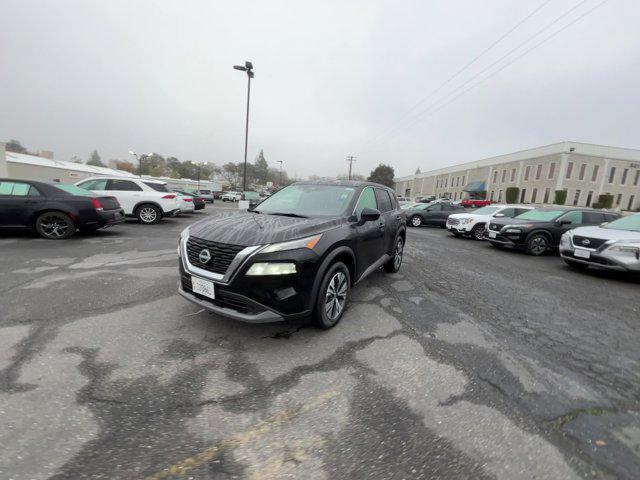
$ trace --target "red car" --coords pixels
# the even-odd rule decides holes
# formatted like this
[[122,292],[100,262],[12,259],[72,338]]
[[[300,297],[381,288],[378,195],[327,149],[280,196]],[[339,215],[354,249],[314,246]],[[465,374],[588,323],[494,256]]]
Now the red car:
[[491,204],[491,200],[471,199],[463,199],[460,203],[463,207],[468,208],[478,208],[486,206]]

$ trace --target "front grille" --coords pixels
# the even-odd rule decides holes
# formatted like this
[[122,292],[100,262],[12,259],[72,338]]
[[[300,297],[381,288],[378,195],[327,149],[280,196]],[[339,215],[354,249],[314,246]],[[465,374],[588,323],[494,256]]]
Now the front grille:
[[[186,248],[189,261],[193,266],[215,273],[223,275],[225,274],[229,266],[236,256],[245,247],[241,246],[225,244],[202,239],[194,237],[188,237]],[[201,262],[199,257],[202,250],[208,250],[210,254],[210,259],[205,263]]]
[[604,239],[599,239],[581,236],[575,235],[573,237],[573,245],[584,248],[598,249],[600,247],[608,240]]
[[458,225],[460,222],[460,220],[456,219],[449,218],[448,221],[449,224],[452,225]]

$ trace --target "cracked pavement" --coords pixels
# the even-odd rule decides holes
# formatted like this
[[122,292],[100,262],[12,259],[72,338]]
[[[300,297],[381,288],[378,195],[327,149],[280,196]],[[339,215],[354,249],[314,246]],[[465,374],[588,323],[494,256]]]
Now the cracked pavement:
[[556,257],[532,258],[516,252],[495,250],[484,243],[453,238],[438,228],[409,229],[404,265],[398,274],[375,273],[352,291],[352,301],[340,325],[322,332],[303,323],[248,325],[210,315],[176,295],[178,234],[187,224],[219,210],[208,207],[205,212],[144,226],[131,222],[114,229],[58,242],[41,240],[30,234],[0,233],[0,479],[148,478],[265,479],[299,478],[462,479],[633,479],[640,470],[640,280],[606,272],[572,272]]

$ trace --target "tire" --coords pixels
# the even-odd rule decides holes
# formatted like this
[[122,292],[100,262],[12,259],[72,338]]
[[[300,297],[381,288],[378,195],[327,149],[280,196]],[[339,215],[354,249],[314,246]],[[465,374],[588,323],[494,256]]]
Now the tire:
[[[336,262],[329,267],[325,273],[317,296],[316,303],[312,319],[313,323],[317,328],[325,330],[334,327],[341,319],[348,305],[350,290],[350,276],[349,271],[345,264],[341,262]],[[331,292],[337,292],[337,295]]]
[[75,222],[65,213],[57,211],[50,211],[42,214],[36,219],[35,228],[38,234],[44,238],[54,240],[59,240],[66,239],[75,234],[76,230]]
[[419,227],[422,226],[423,222],[421,217],[418,215],[413,215],[415,216],[411,217],[410,222],[411,226],[415,227]]
[[390,273],[394,273],[398,272],[402,264],[403,257],[404,241],[402,237],[397,237],[394,248],[393,257],[389,261],[384,264],[384,268],[385,272]]
[[136,216],[140,222],[140,223],[148,225],[155,224],[159,222],[162,217],[162,213],[159,208],[151,204],[144,204],[139,206],[136,210]]
[[471,233],[472,237],[476,240],[480,241],[484,239],[484,232],[486,228],[485,224],[478,224],[472,229]]
[[528,238],[526,244],[525,248],[525,252],[530,255],[536,256],[540,256],[546,253],[549,248],[549,240],[546,234],[539,233],[535,233]]
[[567,266],[571,268],[572,269],[579,271],[583,271],[587,269],[588,265],[577,262],[572,261],[567,259],[563,259]]

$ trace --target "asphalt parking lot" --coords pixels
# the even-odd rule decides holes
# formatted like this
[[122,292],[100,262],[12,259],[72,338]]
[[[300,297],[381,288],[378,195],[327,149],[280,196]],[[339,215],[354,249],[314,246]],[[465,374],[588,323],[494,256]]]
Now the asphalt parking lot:
[[133,222],[91,235],[78,235],[67,241],[46,241],[29,234],[0,233],[0,418],[0,478],[204,478],[221,479],[446,478],[501,479],[638,478],[640,463],[640,280],[611,272],[571,272],[555,255],[537,259],[515,252],[496,250],[484,242],[456,239],[440,228],[409,229],[403,269],[397,274],[375,273],[353,290],[353,300],[342,322],[332,330],[320,331],[303,324],[247,325],[209,315],[177,296],[177,239],[182,228],[221,207],[145,227]]

